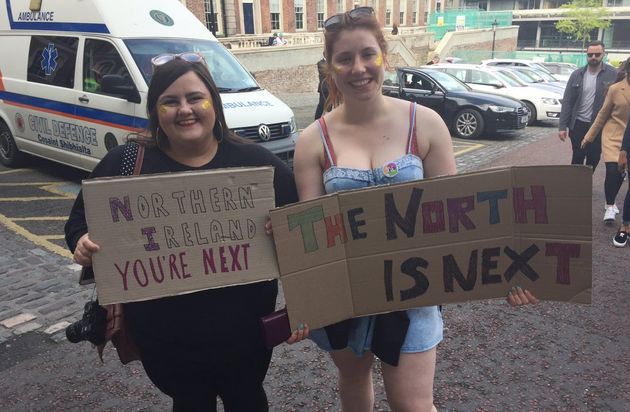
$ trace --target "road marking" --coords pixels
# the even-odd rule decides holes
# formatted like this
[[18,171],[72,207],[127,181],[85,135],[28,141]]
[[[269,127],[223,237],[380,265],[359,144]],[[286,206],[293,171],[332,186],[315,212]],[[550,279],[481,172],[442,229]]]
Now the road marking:
[[11,169],[13,170],[0,171],[0,175],[8,174],[12,173],[16,173],[24,171],[30,171],[30,169]]
[[40,186],[57,185],[61,183],[59,182],[12,182],[10,183],[0,183],[0,187],[10,187],[29,186]]
[[57,196],[45,196],[41,197],[22,197],[4,198],[0,198],[0,202],[25,202],[34,201],[55,200],[64,200],[73,199],[76,197],[72,196],[63,197]]
[[39,236],[46,240],[64,240],[66,236],[62,235],[41,235]]
[[68,219],[68,217],[66,216],[56,216],[52,217],[29,217],[11,218],[11,220],[15,222],[16,221],[64,221]]
[[67,250],[45,239],[40,236],[34,234],[20,226],[16,224],[10,219],[4,215],[0,213],[0,223],[8,229],[32,242],[33,243],[48,250],[52,252],[60,255],[69,259],[72,259],[72,254]]
[[460,150],[455,151],[454,154],[455,157],[460,156],[464,154],[481,148],[485,146],[486,145],[480,144],[471,144],[470,146],[466,147],[465,147]]

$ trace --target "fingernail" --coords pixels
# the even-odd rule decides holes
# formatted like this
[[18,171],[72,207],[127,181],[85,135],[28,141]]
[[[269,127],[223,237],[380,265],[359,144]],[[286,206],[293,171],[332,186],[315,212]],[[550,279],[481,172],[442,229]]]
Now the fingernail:
[[519,286],[517,286],[517,289],[520,291],[522,291],[522,288]]
[[298,325],[298,330],[301,331],[304,329],[304,323],[303,325],[302,323]]

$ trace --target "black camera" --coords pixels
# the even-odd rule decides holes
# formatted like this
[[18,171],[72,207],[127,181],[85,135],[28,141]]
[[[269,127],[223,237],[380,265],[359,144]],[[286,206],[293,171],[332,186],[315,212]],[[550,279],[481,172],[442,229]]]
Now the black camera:
[[85,304],[82,319],[69,325],[66,329],[66,336],[68,340],[73,343],[77,343],[86,340],[97,346],[105,343],[105,332],[107,315],[107,311],[97,303],[99,301],[90,301]]

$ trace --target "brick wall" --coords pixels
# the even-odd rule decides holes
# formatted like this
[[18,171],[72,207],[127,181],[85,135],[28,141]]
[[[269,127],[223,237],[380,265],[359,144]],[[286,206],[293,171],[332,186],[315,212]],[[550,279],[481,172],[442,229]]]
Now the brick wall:
[[[186,0],[186,6],[205,26],[206,24],[204,2],[203,0]],[[130,0],[128,1],[134,1]]]

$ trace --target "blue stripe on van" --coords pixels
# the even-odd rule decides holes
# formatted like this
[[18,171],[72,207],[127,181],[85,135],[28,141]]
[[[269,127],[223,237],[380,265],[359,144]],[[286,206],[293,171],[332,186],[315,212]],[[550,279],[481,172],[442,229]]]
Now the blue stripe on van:
[[109,123],[115,126],[123,126],[129,128],[136,128],[141,129],[146,127],[148,123],[147,119],[110,112],[56,101],[3,91],[0,91],[0,99],[10,102],[30,106],[36,109],[41,109],[50,110],[71,116],[75,116],[87,121],[95,120]]
[[11,29],[20,30],[39,30],[56,31],[79,32],[100,33],[109,34],[110,32],[105,24],[95,23],[80,23],[58,22],[15,22],[13,19],[10,0],[6,0],[7,9],[10,26]]

